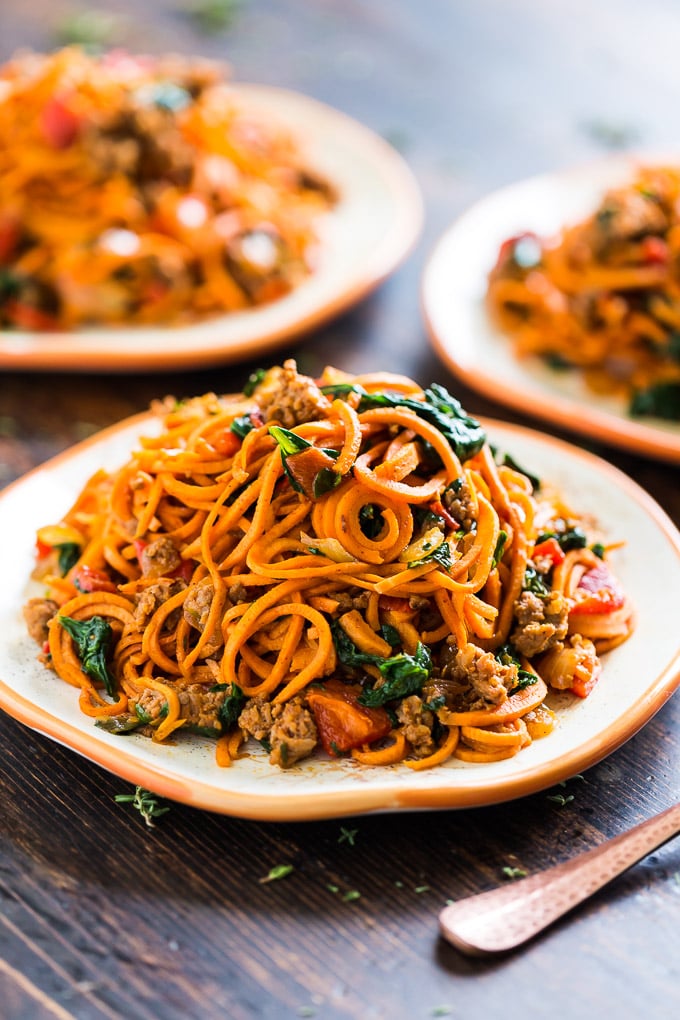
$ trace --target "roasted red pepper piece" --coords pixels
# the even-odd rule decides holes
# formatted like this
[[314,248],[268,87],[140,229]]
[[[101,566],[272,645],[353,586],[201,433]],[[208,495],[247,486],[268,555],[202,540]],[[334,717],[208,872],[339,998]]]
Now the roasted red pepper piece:
[[8,319],[15,325],[21,328],[33,331],[54,331],[60,328],[57,319],[53,316],[27,304],[14,300],[9,300],[5,306],[5,313]]
[[565,558],[565,553],[559,544],[556,538],[551,537],[541,542],[534,547],[532,557],[545,558],[549,558],[554,566],[563,562]]
[[332,471],[335,463],[333,458],[322,449],[311,446],[299,452],[286,457],[286,466],[290,475],[308,498],[313,500],[318,498],[317,485],[317,480],[322,471]]
[[64,98],[55,95],[47,102],[42,111],[40,119],[40,127],[46,142],[55,149],[61,149],[66,148],[72,144],[79,133],[81,122],[81,118],[71,110]]
[[322,746],[332,756],[373,742],[387,735],[392,727],[388,714],[384,708],[368,708],[358,704],[358,698],[362,692],[361,686],[343,684],[340,680],[331,679],[321,686],[307,689],[307,701],[314,716]]
[[117,592],[117,586],[105,572],[96,568],[83,564],[77,568],[73,578],[74,583],[79,590],[83,592]]
[[669,247],[665,240],[656,236],[646,236],[642,242],[642,251],[645,262],[649,264],[665,264],[669,259]]
[[625,595],[618,582],[607,566],[603,563],[585,572],[572,596],[575,601],[570,610],[570,615],[588,615],[612,612],[623,607],[625,600]]
[[229,428],[211,438],[210,444],[219,455],[226,458],[234,455],[240,447],[242,442],[241,438]]
[[429,504],[428,509],[434,514],[442,519],[450,530],[459,530],[460,526],[458,522],[453,518],[449,512],[444,506],[440,500],[436,500]]

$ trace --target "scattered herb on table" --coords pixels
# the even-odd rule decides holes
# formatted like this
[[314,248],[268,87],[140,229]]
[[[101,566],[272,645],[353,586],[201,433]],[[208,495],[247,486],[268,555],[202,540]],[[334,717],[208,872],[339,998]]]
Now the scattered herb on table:
[[120,804],[127,803],[131,803],[134,809],[138,810],[144,819],[148,827],[154,827],[156,820],[170,810],[169,806],[161,806],[161,804],[154,794],[140,786],[136,786],[134,794],[119,794],[114,797],[115,802]]
[[191,0],[183,4],[183,11],[199,31],[208,34],[229,29],[233,25],[244,0]]
[[574,800],[574,795],[570,794],[565,796],[566,795],[559,793],[547,795],[546,799],[551,802],[556,804],[561,807],[563,807]]
[[260,884],[263,884],[284,878],[291,874],[294,870],[294,866],[290,864],[284,864],[272,867],[267,875],[259,879]]
[[354,846],[359,829],[349,829],[343,826],[340,829],[341,834],[338,840],[338,844],[346,842],[351,846]]
[[505,878],[512,880],[526,877],[527,871],[518,867],[504,866],[502,869],[502,873]]
[[80,46],[87,50],[98,50],[111,45],[120,39],[123,28],[122,18],[107,11],[92,8],[68,14],[57,22],[53,30],[53,35],[56,43],[61,46],[76,45]]
[[344,894],[342,898],[343,902],[352,902],[360,899],[361,895],[359,891],[355,890],[349,890]]

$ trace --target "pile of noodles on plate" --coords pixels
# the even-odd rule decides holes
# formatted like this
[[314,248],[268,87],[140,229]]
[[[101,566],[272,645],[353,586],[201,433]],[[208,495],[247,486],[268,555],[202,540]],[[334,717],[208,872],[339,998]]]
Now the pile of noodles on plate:
[[584,220],[568,226],[557,237],[542,238],[526,233],[505,241],[489,278],[487,302],[492,318],[511,339],[518,356],[537,355],[557,369],[577,368],[592,392],[623,395],[633,416],[650,416],[680,421],[680,167],[645,167],[628,184],[607,193],[596,210]]
[[180,57],[134,57],[120,51],[94,57],[74,47],[48,55],[23,53],[0,67],[0,327],[42,331],[65,330],[91,325],[177,324],[260,305],[286,294],[308,276],[316,263],[319,220],[335,203],[333,188],[308,165],[298,140],[272,118],[250,109],[216,64]]
[[47,597],[31,598],[24,613],[45,665],[79,691],[80,709],[112,734],[137,731],[161,743],[190,731],[217,738],[217,762],[226,766],[261,743],[273,764],[285,768],[321,749],[332,757],[349,755],[363,765],[403,764],[418,771],[454,758],[482,763],[511,757],[552,730],[556,714],[544,703],[549,686],[585,698],[599,679],[601,653],[628,638],[633,625],[631,603],[606,563],[608,550],[550,486],[489,446],[483,427],[439,384],[424,390],[409,378],[387,374],[352,376],[328,367],[317,381],[298,373],[294,360],[253,375],[243,395],[165,401],[154,408],[162,421],[117,472],[97,471],[61,522],[39,529],[35,575],[47,586]]

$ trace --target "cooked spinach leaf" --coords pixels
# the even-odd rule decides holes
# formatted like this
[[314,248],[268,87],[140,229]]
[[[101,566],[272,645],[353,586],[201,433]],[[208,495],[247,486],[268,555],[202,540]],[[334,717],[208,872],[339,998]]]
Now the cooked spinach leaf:
[[635,417],[654,416],[673,421],[680,421],[680,382],[661,382],[642,390],[638,390],[633,396],[630,406],[630,414]]
[[58,616],[59,622],[74,640],[83,671],[88,675],[102,683],[110,697],[115,697],[116,681],[109,671],[106,662],[106,657],[112,638],[112,630],[110,624],[100,616],[93,616],[86,620],[76,620],[69,617]]
[[245,396],[249,397],[253,395],[256,389],[262,382],[266,374],[266,369],[260,368],[251,373],[246,383],[243,388],[243,392]]
[[327,395],[336,397],[354,393],[360,396],[358,408],[359,412],[379,407],[405,407],[411,410],[437,428],[447,440],[460,460],[465,460],[475,455],[482,447],[486,439],[486,434],[480,423],[474,418],[466,413],[459,401],[448,392],[445,387],[435,383],[424,391],[425,400],[417,400],[399,393],[387,392],[368,393],[361,385],[349,383],[340,383],[334,385],[323,387],[322,391]]
[[540,491],[541,485],[541,481],[539,477],[520,465],[510,454],[505,453],[501,462],[503,466],[507,466],[525,476],[531,484],[534,491]]
[[480,423],[464,411],[460,402],[439,384],[433,384],[424,391],[425,400],[418,400],[407,397],[402,394],[385,392],[362,395],[358,408],[359,412],[377,407],[406,407],[431,424],[445,437],[460,460],[467,460],[480,451],[486,440],[486,434]]
[[539,596],[545,597],[549,595],[550,591],[546,584],[542,575],[530,564],[528,564],[525,571],[523,586],[523,590],[531,592]]
[[517,668],[517,680],[511,691],[514,694],[537,682],[537,677],[535,673],[522,668],[519,656],[517,652],[510,643],[506,643],[498,648],[495,653],[495,658],[504,665],[515,665]]
[[441,566],[445,571],[449,571],[453,563],[449,543],[444,540],[440,545],[420,559],[412,560],[407,563],[407,568],[412,568],[419,567],[429,562],[435,562]]
[[361,652],[344,631],[337,621],[331,621],[331,629],[338,657],[341,663],[349,668],[358,669],[367,664],[376,665],[386,682],[379,688],[366,690],[358,699],[360,703],[368,707],[382,706],[389,701],[419,692],[431,672],[431,659],[428,647],[419,643],[414,655],[403,653],[387,658]]
[[137,715],[127,714],[117,716],[99,718],[95,722],[95,726],[116,735],[126,735],[133,732],[139,728],[142,724]]
[[424,682],[429,678],[432,666],[429,649],[423,643],[419,642],[414,655],[402,653],[387,659],[378,660],[376,664],[385,681],[381,686],[366,690],[358,698],[359,703],[369,707],[379,707],[390,701],[403,698],[421,692]]
[[58,551],[58,565],[61,576],[65,576],[78,560],[81,552],[81,546],[77,543],[62,543],[55,546]]
[[233,420],[229,430],[242,439],[255,427],[252,421],[250,414],[246,414],[238,417]]
[[563,551],[567,552],[571,550],[586,547],[587,543],[587,537],[584,531],[578,526],[575,526],[563,532],[548,531],[543,533],[537,537],[535,544],[538,545],[551,538],[555,538]]
[[500,530],[492,560],[492,569],[497,567],[503,556],[503,554],[508,537],[508,533],[503,530]]
[[[225,730],[227,730],[237,723],[238,718],[246,701],[246,697],[241,688],[237,684],[232,682],[229,686],[229,691],[224,701],[219,710],[218,716]],[[213,690],[219,690],[223,689],[223,684],[211,689]],[[225,690],[228,685],[224,685]]]

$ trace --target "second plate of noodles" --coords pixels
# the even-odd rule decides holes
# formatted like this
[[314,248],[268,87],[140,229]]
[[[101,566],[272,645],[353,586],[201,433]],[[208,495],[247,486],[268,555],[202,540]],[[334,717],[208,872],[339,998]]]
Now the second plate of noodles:
[[435,247],[424,274],[422,286],[423,307],[432,340],[449,367],[469,384],[493,399],[561,427],[644,455],[680,461],[680,426],[678,422],[678,367],[675,336],[677,157],[650,155],[622,155],[533,177],[507,185],[479,200],[446,230]]
[[5,368],[97,370],[168,369],[245,358],[309,331],[369,293],[401,262],[419,233],[422,213],[418,186],[402,158],[383,139],[337,110],[292,91],[228,80],[222,68],[197,58],[135,56],[117,51],[96,58],[72,47],[52,54],[22,53],[0,68],[0,365]]
[[251,739],[267,749],[270,765],[286,770],[319,751],[369,766],[403,764],[415,772],[439,766],[452,758],[480,765],[512,757],[553,731],[556,715],[545,703],[549,687],[585,699],[600,680],[600,654],[626,641],[635,626],[632,601],[607,563],[609,551],[592,523],[564,504],[561,495],[505,453],[491,451],[483,427],[438,383],[424,390],[408,378],[381,374],[352,377],[329,367],[318,382],[298,373],[294,361],[252,376],[247,392],[236,397],[205,396],[160,404],[161,436],[144,439],[119,472],[94,474],[64,518],[39,529],[35,575],[47,588],[24,608],[30,633],[43,647],[43,664],[77,689],[80,708],[97,726],[118,735],[140,732],[159,744],[192,731],[215,738],[217,763],[235,767]]

